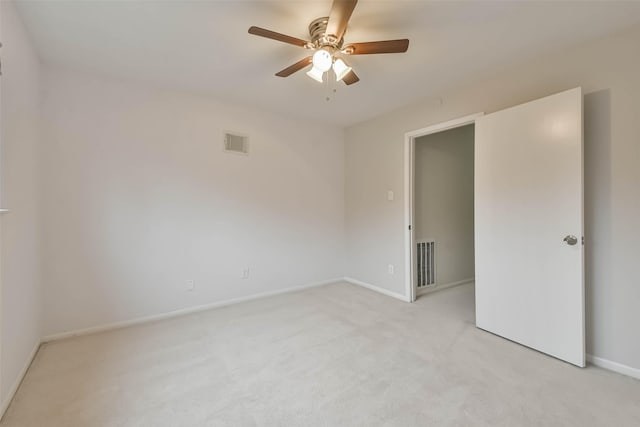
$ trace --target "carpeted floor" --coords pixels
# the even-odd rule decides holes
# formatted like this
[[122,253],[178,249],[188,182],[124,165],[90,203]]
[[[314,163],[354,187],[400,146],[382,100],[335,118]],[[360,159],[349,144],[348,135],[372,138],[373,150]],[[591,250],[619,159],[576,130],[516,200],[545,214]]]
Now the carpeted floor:
[[640,381],[596,368],[580,369],[474,328],[473,285],[461,286],[423,296],[414,304],[409,304],[343,282],[154,323],[46,344],[41,348],[0,427],[223,426],[566,426],[640,426]]

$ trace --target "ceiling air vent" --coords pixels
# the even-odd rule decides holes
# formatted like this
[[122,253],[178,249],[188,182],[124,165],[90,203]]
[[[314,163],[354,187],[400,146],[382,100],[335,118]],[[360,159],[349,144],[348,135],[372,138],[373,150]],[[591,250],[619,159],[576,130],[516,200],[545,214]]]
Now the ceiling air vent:
[[226,152],[244,154],[248,154],[248,138],[247,136],[226,132],[224,140],[224,151]]

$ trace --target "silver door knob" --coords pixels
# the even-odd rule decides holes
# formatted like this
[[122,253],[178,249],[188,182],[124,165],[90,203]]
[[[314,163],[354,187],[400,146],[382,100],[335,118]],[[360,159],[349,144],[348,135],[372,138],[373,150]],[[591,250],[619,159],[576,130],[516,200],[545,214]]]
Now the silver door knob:
[[563,240],[565,242],[569,245],[572,246],[577,244],[578,240],[576,236],[571,235],[567,235]]

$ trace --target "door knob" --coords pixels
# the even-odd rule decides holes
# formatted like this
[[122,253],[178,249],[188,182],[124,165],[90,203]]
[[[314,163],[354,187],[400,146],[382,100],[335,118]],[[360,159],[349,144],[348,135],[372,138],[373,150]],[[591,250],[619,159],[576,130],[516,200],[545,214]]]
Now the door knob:
[[576,236],[571,235],[567,235],[563,240],[565,242],[569,245],[572,246],[577,244],[578,240]]

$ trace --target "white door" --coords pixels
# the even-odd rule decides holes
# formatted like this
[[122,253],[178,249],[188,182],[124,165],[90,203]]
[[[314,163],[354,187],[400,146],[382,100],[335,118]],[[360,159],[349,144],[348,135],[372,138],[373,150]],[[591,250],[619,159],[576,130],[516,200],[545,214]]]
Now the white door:
[[481,117],[476,120],[475,174],[476,288],[476,321],[477,327],[579,366],[585,366],[583,248],[583,162],[582,89],[578,88]]

